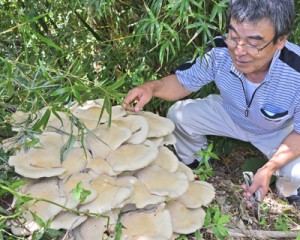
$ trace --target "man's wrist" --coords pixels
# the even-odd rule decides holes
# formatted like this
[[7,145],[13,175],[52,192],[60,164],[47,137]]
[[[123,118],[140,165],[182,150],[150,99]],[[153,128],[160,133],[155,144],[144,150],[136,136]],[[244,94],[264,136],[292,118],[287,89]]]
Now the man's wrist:
[[273,175],[280,167],[278,165],[275,161],[270,160],[263,166],[264,170],[265,168],[269,174],[269,175]]

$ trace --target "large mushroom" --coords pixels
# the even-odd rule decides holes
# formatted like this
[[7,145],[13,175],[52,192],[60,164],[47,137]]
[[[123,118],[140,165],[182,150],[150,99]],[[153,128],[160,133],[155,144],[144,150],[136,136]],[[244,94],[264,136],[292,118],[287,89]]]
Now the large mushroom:
[[[47,198],[47,205],[39,201],[32,200],[22,206],[24,210],[24,225],[15,226],[15,222],[11,222],[11,230],[18,235],[27,235],[40,228],[29,211],[32,211],[45,221],[50,221],[50,227],[57,229],[65,229],[69,240],[98,239],[115,236],[115,226],[122,227],[121,240],[147,239],[164,240],[174,239],[181,234],[189,234],[201,228],[203,224],[205,213],[201,207],[211,202],[215,195],[213,186],[207,182],[196,181],[192,170],[182,163],[167,145],[175,145],[175,139],[173,135],[174,125],[170,120],[150,112],[128,113],[120,106],[113,106],[111,116],[103,108],[104,100],[99,99],[88,101],[81,105],[75,104],[64,112],[58,113],[59,118],[51,114],[45,132],[37,136],[40,142],[26,151],[22,148],[9,158],[9,164],[15,167],[15,171],[32,181],[19,191],[34,198]],[[19,127],[31,115],[26,113],[20,113],[14,121]],[[78,136],[80,122],[86,128]],[[6,144],[7,151],[13,145]],[[46,109],[42,109],[39,114],[43,115]],[[39,212],[42,207],[43,212]],[[108,122],[111,117],[112,121]]]
[[143,239],[154,240],[159,240],[170,239],[172,235],[173,231],[171,221],[171,217],[169,211],[164,210],[160,209],[156,209],[158,210],[150,211],[133,212],[125,214],[121,217],[121,222],[123,226],[122,235],[122,240],[130,239],[133,240]]
[[[66,196],[64,192],[60,188],[58,183],[58,179],[54,178],[49,179],[45,179],[39,182],[34,183],[23,187],[25,189],[25,193],[34,199],[27,202],[21,206],[24,209],[23,216],[25,220],[24,227],[16,225],[16,222],[13,223],[11,227],[13,234],[18,235],[26,235],[32,233],[41,227],[36,223],[35,223],[33,214],[37,215],[40,218],[45,222],[53,219],[61,210],[60,205],[64,206],[66,202]],[[51,202],[58,204],[58,205],[51,204]],[[19,221],[24,222],[24,219]],[[35,199],[38,199],[37,202]]]

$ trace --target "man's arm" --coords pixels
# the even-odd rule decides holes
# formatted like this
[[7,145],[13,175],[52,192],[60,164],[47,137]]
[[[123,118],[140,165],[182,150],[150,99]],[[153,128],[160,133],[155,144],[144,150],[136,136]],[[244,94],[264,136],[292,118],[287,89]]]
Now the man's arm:
[[251,206],[250,197],[258,188],[262,195],[262,200],[266,195],[269,188],[270,180],[274,172],[290,162],[294,160],[300,156],[300,136],[297,132],[293,131],[286,137],[280,145],[277,151],[271,159],[261,168],[257,172],[254,177],[253,184],[247,189],[244,185],[243,187],[245,191],[245,196],[248,201],[248,205]]
[[[153,81],[148,82],[130,90],[123,102],[123,108],[130,111],[138,111],[146,104],[150,101],[153,96],[157,97],[164,100],[173,101],[180,99],[190,94],[192,92],[183,87],[183,86],[179,81],[177,77],[173,74],[163,78],[159,80]],[[136,101],[135,106],[131,106],[131,104]]]

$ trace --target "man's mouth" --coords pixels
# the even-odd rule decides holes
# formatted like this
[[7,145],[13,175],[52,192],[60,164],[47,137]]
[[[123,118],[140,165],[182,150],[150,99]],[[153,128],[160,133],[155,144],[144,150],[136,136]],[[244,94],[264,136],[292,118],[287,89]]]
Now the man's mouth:
[[249,61],[241,60],[236,59],[235,61],[236,65],[241,66],[245,66],[249,64]]

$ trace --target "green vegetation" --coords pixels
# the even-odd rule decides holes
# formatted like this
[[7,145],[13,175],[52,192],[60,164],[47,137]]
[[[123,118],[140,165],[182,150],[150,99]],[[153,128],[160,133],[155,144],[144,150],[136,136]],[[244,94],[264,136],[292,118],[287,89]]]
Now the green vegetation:
[[[0,0],[0,14],[1,18],[0,33],[0,141],[15,135],[17,140],[26,139],[23,143],[29,146],[36,143],[35,135],[45,126],[51,112],[55,113],[75,100],[81,103],[89,99],[105,98],[105,108],[110,109],[111,104],[119,104],[130,89],[149,80],[155,80],[167,74],[175,67],[202,54],[205,50],[205,43],[217,35],[225,33],[225,12],[227,0],[206,1],[202,0],[158,0],[154,1],[104,0],[99,1],[89,0],[50,1],[44,0],[30,1]],[[1,167],[0,178],[0,239],[16,239],[6,229],[5,221],[20,214],[18,208],[7,210],[10,194],[16,194],[15,189],[20,185],[17,176],[7,164],[10,152],[4,153],[1,147],[0,152]],[[19,110],[32,113],[27,122],[37,118],[36,111],[46,107],[45,113],[34,126],[22,129],[18,134],[14,132],[9,123],[11,114]],[[147,106],[145,110],[157,112],[164,116],[170,104],[154,98]],[[219,216],[213,230],[220,239],[227,235],[222,226],[226,219]],[[291,40],[299,44],[300,18],[298,14]],[[203,96],[218,90],[211,84],[191,97]],[[44,232],[35,234],[34,239],[41,239],[45,233],[51,236],[57,236],[57,232],[48,232],[47,223],[40,223],[46,228]],[[79,185],[76,193],[81,199],[87,196]],[[282,222],[277,222],[278,229],[283,229],[288,219],[282,218]],[[30,200],[18,195],[19,200],[25,202]],[[300,10],[300,1],[296,0],[296,4]]]

